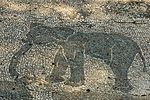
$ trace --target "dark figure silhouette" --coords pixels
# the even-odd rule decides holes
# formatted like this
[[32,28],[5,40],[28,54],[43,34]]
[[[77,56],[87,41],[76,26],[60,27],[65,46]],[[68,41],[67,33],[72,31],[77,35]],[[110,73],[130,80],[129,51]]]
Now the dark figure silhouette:
[[131,90],[132,88],[127,77],[128,70],[132,63],[136,54],[139,54],[143,62],[144,66],[143,70],[146,71],[145,60],[142,54],[140,47],[131,38],[121,35],[116,34],[98,33],[81,33],[79,32],[75,33],[73,29],[65,27],[55,27],[51,28],[43,25],[41,24],[35,23],[31,25],[31,29],[29,33],[27,35],[27,39],[23,41],[26,43],[21,48],[12,58],[9,68],[10,75],[14,78],[17,79],[19,75],[19,74],[16,70],[17,63],[21,56],[25,53],[31,48],[33,44],[50,46],[53,44],[55,44],[60,47],[57,52],[55,56],[54,63],[53,63],[55,66],[52,71],[51,75],[47,77],[50,80],[54,82],[60,82],[64,81],[63,77],[61,76],[65,75],[66,71],[67,68],[70,67],[70,71],[71,73],[70,78],[66,83],[66,84],[70,84],[76,86],[78,86],[84,84],[85,77],[84,74],[84,67],[83,69],[84,61],[84,54],[89,55],[92,57],[103,59],[105,63],[109,65],[116,77],[115,80],[115,84],[113,88],[119,90],[123,92],[127,92]]
[[127,77],[129,67],[130,67],[137,53],[139,53],[140,56],[143,62],[144,66],[143,70],[146,71],[145,60],[142,54],[140,47],[131,38],[116,34],[98,33],[81,33],[77,32],[79,33],[74,34],[68,38],[66,42],[62,46],[62,51],[61,49],[58,51],[54,60],[57,66],[53,69],[51,76],[54,77],[51,79],[55,81],[58,80],[63,80],[61,76],[65,74],[67,68],[67,64],[70,64],[71,76],[69,81],[76,83],[80,85],[84,83],[84,71],[83,67],[84,63],[84,54],[91,55],[89,56],[94,57],[102,59],[106,62],[105,63],[109,65],[113,72],[116,76],[115,81],[115,86],[112,88],[119,90],[126,92],[127,92],[132,89],[132,87],[129,83],[129,81]]

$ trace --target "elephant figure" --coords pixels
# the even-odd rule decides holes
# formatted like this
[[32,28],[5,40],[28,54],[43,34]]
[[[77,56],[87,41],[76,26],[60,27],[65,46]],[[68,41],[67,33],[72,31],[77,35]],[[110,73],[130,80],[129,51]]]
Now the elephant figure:
[[70,36],[65,43],[61,45],[60,49],[56,53],[54,61],[55,67],[54,67],[50,76],[51,81],[58,82],[64,81],[65,80],[61,77],[66,74],[66,70],[70,65],[70,69],[71,75],[69,81],[67,81],[67,84],[78,86],[84,84],[85,77],[84,74],[84,67],[83,69],[84,63],[84,55],[89,55],[92,57],[103,59],[106,64],[109,65],[115,76],[115,84],[113,87],[113,89],[119,90],[123,92],[128,92],[132,89],[132,85],[129,82],[127,74],[128,74],[128,70],[132,63],[137,53],[138,54],[139,54],[143,62],[144,67],[142,71],[146,72],[146,67],[145,60],[142,54],[140,47],[131,38],[121,35],[117,34],[99,33],[82,33],[78,32]]
[[64,81],[63,74],[64,76],[69,65],[70,69],[70,73],[71,71],[70,79],[65,83],[71,85],[78,86],[84,84],[85,77],[84,74],[84,54],[89,55],[93,57],[99,58],[104,60],[106,64],[108,64],[112,70],[115,76],[116,76],[115,81],[114,89],[116,89],[122,91],[128,91],[132,89],[132,86],[131,86],[127,77],[128,70],[132,63],[137,53],[139,53],[144,65],[144,71],[146,71],[145,60],[142,54],[140,47],[130,38],[122,35],[116,34],[101,33],[96,32],[88,33],[75,32],[73,29],[66,27],[49,27],[42,24],[36,23],[32,23],[31,26],[29,33],[27,35],[27,39],[22,41],[25,43],[18,52],[15,53],[11,60],[9,67],[9,72],[12,78],[16,80],[19,78],[20,74],[16,71],[16,67],[22,55],[23,55],[31,48],[33,44],[36,45],[42,45],[52,47],[50,46],[54,45],[59,47],[55,56],[53,65],[55,65],[52,71],[52,72],[47,78],[53,82],[60,82]]

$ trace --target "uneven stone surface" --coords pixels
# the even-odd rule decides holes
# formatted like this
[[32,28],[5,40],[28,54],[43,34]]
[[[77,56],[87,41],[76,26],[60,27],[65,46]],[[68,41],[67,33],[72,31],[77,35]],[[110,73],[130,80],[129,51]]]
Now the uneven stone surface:
[[[105,0],[30,0],[0,0],[0,75],[0,100],[111,100],[149,100],[150,94],[150,67],[150,23],[149,9],[150,4],[148,0],[138,1],[122,0],[113,0],[111,1]],[[147,68],[147,72],[143,72],[144,64],[138,51],[139,50],[142,52],[145,62]],[[120,80],[121,86],[119,83],[115,90],[114,87],[117,83],[116,81],[118,77],[118,73],[124,77]],[[116,68],[114,67],[110,67],[112,61],[118,61],[115,66],[118,68],[119,72],[112,71]],[[73,82],[68,82],[68,80],[72,74],[72,78]],[[55,76],[59,75],[62,77],[54,77],[51,80],[51,75]],[[74,65],[79,68],[75,73],[75,72]],[[126,88],[129,84],[133,87]],[[128,81],[124,80],[123,78],[128,78]],[[84,68],[84,73],[82,75],[83,70],[80,69]],[[129,68],[127,72],[125,72],[126,68]],[[127,65],[130,60],[131,64]],[[119,64],[122,67],[118,67]],[[57,69],[58,66],[61,69]],[[141,48],[137,49],[137,47]]]

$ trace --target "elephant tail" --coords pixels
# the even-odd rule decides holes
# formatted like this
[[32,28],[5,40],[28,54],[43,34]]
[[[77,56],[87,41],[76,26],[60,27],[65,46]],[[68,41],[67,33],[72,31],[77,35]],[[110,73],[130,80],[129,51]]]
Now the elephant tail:
[[143,72],[147,72],[147,68],[145,59],[141,50],[139,46],[139,52],[138,52],[142,60],[144,67],[143,68]]

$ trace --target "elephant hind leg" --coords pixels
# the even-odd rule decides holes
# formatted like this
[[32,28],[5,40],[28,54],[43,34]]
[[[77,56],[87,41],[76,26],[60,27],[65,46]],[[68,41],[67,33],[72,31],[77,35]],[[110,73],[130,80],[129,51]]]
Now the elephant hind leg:
[[132,86],[129,81],[128,76],[127,78],[128,69],[124,68],[125,69],[113,68],[112,69],[112,70],[116,77],[115,78],[115,85],[113,87],[114,90],[118,90],[124,92],[130,92],[128,91],[132,90],[133,87]]
[[22,55],[26,53],[32,46],[32,44],[28,43],[24,45],[23,45],[19,51],[14,54],[9,65],[9,72],[11,77],[15,79],[18,78],[19,74],[16,70],[17,65]]
[[129,81],[128,76],[128,70],[132,63],[132,58],[134,57],[129,58],[129,59],[124,56],[121,57],[116,59],[114,57],[113,60],[110,65],[111,68],[113,72],[116,77],[115,80],[115,84],[113,88],[113,89],[122,91],[123,92],[128,92],[133,88]]
[[135,49],[135,46],[134,48],[133,44],[126,43],[122,42],[118,42],[117,45],[116,43],[112,49],[111,56],[110,66],[115,76],[116,76],[115,81],[115,85],[114,87],[116,88],[113,88],[121,91],[124,92],[128,92],[133,88],[129,81],[128,76],[128,70],[130,67],[133,61],[135,56],[136,56],[137,52]]

